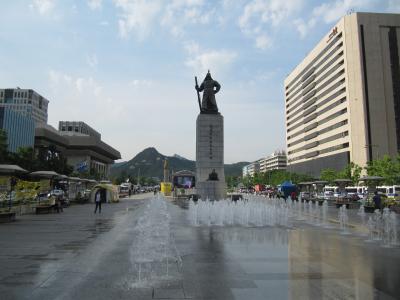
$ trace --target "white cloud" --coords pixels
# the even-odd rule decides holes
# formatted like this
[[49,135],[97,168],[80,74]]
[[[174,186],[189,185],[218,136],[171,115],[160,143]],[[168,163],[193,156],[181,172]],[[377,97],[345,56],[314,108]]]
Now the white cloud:
[[258,49],[265,50],[271,46],[272,42],[268,37],[269,36],[263,35],[261,35],[256,38],[256,46]]
[[88,2],[87,3],[90,9],[93,10],[101,9],[102,7],[102,0],[88,0]]
[[49,74],[49,81],[50,87],[54,90],[60,90],[60,87],[64,87],[68,86],[68,90],[69,90],[76,94],[84,94],[98,96],[102,93],[103,87],[95,80],[91,76],[87,77],[75,77],[71,75],[58,71],[50,70],[48,76]]
[[122,38],[127,38],[131,32],[134,32],[139,39],[142,39],[147,36],[151,29],[153,23],[156,19],[162,7],[162,2],[158,0],[146,1],[148,0],[115,0],[114,2],[117,8],[119,8],[121,11],[118,22],[119,26],[119,33]]
[[311,18],[307,21],[302,20],[304,19],[296,19],[292,22],[295,26],[297,31],[299,32],[300,36],[302,39],[306,37],[310,29],[312,29],[315,25],[317,21],[316,18]]
[[400,1],[398,0],[389,0],[388,7],[388,11],[394,13],[400,13]]
[[86,78],[82,77],[79,77],[75,79],[75,86],[78,92],[81,93],[91,93],[96,96],[100,96],[101,93],[103,88],[91,77]]
[[91,54],[93,55],[88,55],[87,58],[87,62],[90,67],[95,68],[98,64],[98,59],[96,54]]
[[[82,120],[91,124],[101,132],[104,127],[104,121],[115,121],[116,118],[127,117],[126,109],[124,108],[124,104],[106,95],[103,87],[97,80],[90,76],[76,76],[64,73],[65,72],[54,70],[50,70],[48,74],[50,91],[49,96],[52,100],[50,103],[50,108],[52,112],[50,116],[54,124],[63,119],[69,119]],[[97,117],[101,115],[101,118]]]
[[327,24],[339,21],[338,20],[342,17],[348,13],[353,12],[369,10],[373,11],[374,10],[385,7],[389,10],[391,5],[392,0],[386,1],[388,0],[337,0],[323,3],[315,7],[312,11],[311,15],[309,15],[306,22],[303,18],[299,18],[293,21],[297,31],[300,33],[300,37],[303,38],[307,35],[310,30],[316,26],[319,22],[323,22]]
[[55,1],[53,0],[33,0],[32,4],[29,6],[39,12],[39,14],[44,15],[49,14],[53,9],[55,5]]
[[207,5],[206,1],[202,0],[154,0],[150,1],[144,0],[114,0],[114,4],[120,12],[118,21],[119,27],[119,33],[121,37],[126,38],[132,33],[140,39],[145,38],[157,25],[170,31],[173,36],[180,37],[184,36],[189,25],[205,25],[210,23],[216,15],[216,9]]
[[185,61],[185,65],[193,69],[197,73],[204,73],[208,71],[206,70],[211,70],[216,73],[221,73],[226,71],[235,60],[237,57],[237,53],[233,51],[223,49],[221,50],[205,50],[201,49],[197,43],[193,42],[187,42],[184,46],[189,56]]
[[318,18],[322,19],[326,23],[330,23],[335,22],[344,15],[352,9],[356,10],[360,8],[364,8],[369,6],[371,4],[377,1],[371,0],[336,0],[338,1],[324,3],[314,9],[312,14],[314,18]]
[[242,30],[245,31],[251,30],[251,27],[255,24],[263,23],[272,25],[277,26],[281,24],[285,20],[302,7],[302,1],[300,0],[285,1],[277,0],[253,0],[245,6],[242,14],[239,19],[239,25]]
[[277,27],[288,20],[303,7],[303,1],[301,0],[284,1],[278,0],[253,0],[246,4],[242,13],[238,20],[239,27],[244,34],[251,38],[255,38],[255,45],[257,48],[265,50],[270,46],[272,42],[268,33],[273,27]]
[[184,45],[185,50],[191,55],[196,54],[200,52],[200,47],[196,42],[192,41],[188,42],[187,41]]
[[136,87],[148,87],[152,86],[153,82],[151,80],[141,79],[135,79],[130,82],[130,84],[131,86]]
[[52,86],[56,86],[62,83],[67,83],[65,84],[71,85],[72,81],[72,77],[67,74],[66,74],[52,70],[50,70],[49,73],[49,79]]
[[[121,152],[124,159],[129,159],[148,146],[156,146],[161,153],[172,154],[176,152],[176,145],[181,141],[183,137],[190,141],[195,131],[195,118],[197,114],[197,103],[192,90],[182,90],[182,84],[166,83],[144,79],[135,79],[130,82],[112,82],[108,79],[106,83],[99,82],[94,76],[78,74],[70,74],[57,70],[51,70],[48,74],[49,89],[45,93],[47,98],[51,99],[49,110],[49,124],[57,126],[59,120],[82,120],[94,128],[102,134],[102,140]],[[194,157],[194,143],[188,142],[180,146],[179,154],[189,157]],[[173,122],[168,125],[168,132],[175,132],[173,138],[164,131],[159,129],[165,127],[165,115],[174,116],[179,116],[179,122]],[[132,144],[132,136],[139,142]],[[191,95],[194,101],[186,101]],[[149,84],[150,88],[140,88]]]
[[211,20],[215,13],[215,9],[210,9],[205,6],[205,2],[202,0],[173,0],[168,3],[164,10],[160,25],[170,27],[170,32],[175,36],[183,36],[185,33],[185,28],[190,24],[200,24],[202,25],[209,24]]
[[99,24],[102,26],[109,26],[109,22],[107,21],[101,21]]

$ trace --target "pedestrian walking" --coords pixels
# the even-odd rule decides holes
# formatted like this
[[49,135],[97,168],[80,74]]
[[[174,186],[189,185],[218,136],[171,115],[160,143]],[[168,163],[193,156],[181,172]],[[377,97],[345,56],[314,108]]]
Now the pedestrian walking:
[[381,201],[382,203],[381,195],[377,192],[379,191],[375,191],[374,194],[373,200],[375,207],[375,209],[377,209],[381,210]]
[[60,196],[54,196],[56,197],[55,204],[56,210],[58,214],[60,211],[63,212],[63,207],[61,201]]
[[95,199],[95,206],[96,204],[94,212],[95,214],[97,211],[97,209],[99,209],[99,213],[101,213],[101,193],[100,189],[96,192]]

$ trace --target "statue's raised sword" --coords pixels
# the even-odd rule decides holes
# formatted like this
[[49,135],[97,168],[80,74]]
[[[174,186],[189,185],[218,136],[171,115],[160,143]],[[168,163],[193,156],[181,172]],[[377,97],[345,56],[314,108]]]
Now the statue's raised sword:
[[195,76],[195,80],[196,88],[197,93],[198,101],[200,112],[202,112],[200,97],[200,95],[198,89],[198,85],[197,76]]

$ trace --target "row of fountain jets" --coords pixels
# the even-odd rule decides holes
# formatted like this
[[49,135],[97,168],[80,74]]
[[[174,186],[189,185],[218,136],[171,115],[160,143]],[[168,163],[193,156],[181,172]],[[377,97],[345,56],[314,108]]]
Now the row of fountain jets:
[[134,243],[132,244],[130,256],[131,264],[135,269],[136,277],[135,284],[143,285],[155,280],[164,280],[173,277],[182,264],[181,257],[176,246],[174,237],[170,229],[170,216],[166,202],[160,195],[152,198],[146,205],[142,214],[135,227],[136,234]]
[[[326,228],[334,228],[333,223],[328,220],[328,202],[324,201],[322,207],[317,204],[293,201],[289,198],[288,202],[278,199],[266,199],[260,196],[249,196],[247,200],[234,202],[230,200],[189,202],[189,219],[193,226],[241,226],[250,227],[279,226],[292,228],[295,221],[301,221]],[[171,232],[170,223],[171,219],[165,199],[159,195],[150,200],[145,207],[142,216],[137,220],[135,239],[131,248],[130,258],[135,274],[134,286],[146,286],[157,280],[169,280],[177,277],[182,266],[182,260],[175,243],[174,237]],[[385,208],[382,213],[378,210],[366,220],[365,208],[361,206],[358,215],[361,219],[361,228],[367,228],[368,242],[377,241],[387,247],[398,246],[397,225],[396,214]],[[345,205],[339,209],[338,219],[340,226],[341,234],[351,234],[348,213]]]
[[[275,226],[292,227],[294,221],[303,221],[313,225],[325,228],[335,228],[335,223],[328,219],[328,203],[325,199],[321,207],[317,202],[302,202],[292,201],[289,196],[287,203],[281,199],[267,199],[261,196],[249,195],[247,199],[235,202],[227,199],[218,201],[190,201],[189,206],[189,220],[193,226],[239,226],[252,227]],[[357,214],[361,218],[361,222],[358,228],[362,234],[366,234],[368,238],[368,242],[374,241],[382,243],[382,245],[387,247],[399,245],[398,234],[397,217],[395,212],[390,212],[388,208],[383,209],[383,214],[380,210],[376,210],[372,216],[367,217],[364,207],[362,205]],[[345,205],[340,207],[338,214],[338,221],[341,234],[351,234],[350,227],[355,227],[349,224],[349,220],[348,211]]]

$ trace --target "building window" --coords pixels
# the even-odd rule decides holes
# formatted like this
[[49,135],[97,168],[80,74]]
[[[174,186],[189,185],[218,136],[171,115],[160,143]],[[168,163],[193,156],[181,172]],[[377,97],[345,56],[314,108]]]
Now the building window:
[[72,131],[72,126],[68,126],[68,131]]

